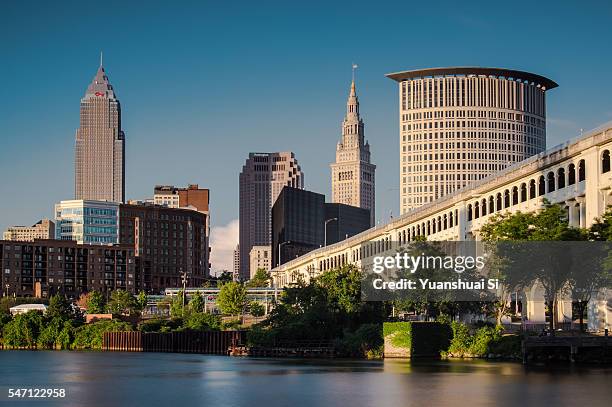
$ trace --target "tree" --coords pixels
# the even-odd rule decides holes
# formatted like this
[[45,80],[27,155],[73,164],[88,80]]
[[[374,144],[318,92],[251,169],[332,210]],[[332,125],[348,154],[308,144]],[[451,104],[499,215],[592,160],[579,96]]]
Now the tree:
[[3,344],[8,347],[23,348],[35,348],[43,323],[43,317],[41,313],[37,311],[30,311],[26,313],[17,315],[3,327]]
[[111,313],[117,315],[131,315],[135,311],[136,307],[136,302],[133,296],[128,292],[124,290],[116,290],[112,292],[110,300],[107,305],[107,310]]
[[58,317],[56,317],[46,323],[37,340],[37,344],[39,348],[50,349],[69,349],[74,333],[74,329],[70,320],[64,320]]
[[172,296],[170,304],[170,315],[174,318],[180,318],[185,316],[185,310],[183,306],[183,290],[181,289],[176,296]]
[[86,308],[88,314],[97,314],[104,313],[106,306],[106,302],[103,294],[96,290],[92,290],[94,291],[89,292],[87,297],[86,304],[85,308]]
[[219,285],[222,283],[229,282],[233,281],[233,274],[226,270],[223,270],[221,274],[217,277],[218,285]]
[[221,311],[225,314],[235,316],[242,315],[243,312],[246,305],[246,290],[244,286],[237,282],[227,282],[221,286],[217,299],[217,303]]
[[191,312],[199,313],[203,312],[204,308],[204,299],[200,291],[196,291],[191,297],[189,303],[189,307]]
[[249,304],[249,311],[252,316],[256,317],[260,317],[264,315],[265,314],[265,310],[264,305],[256,301],[254,301]]
[[136,307],[139,312],[141,312],[146,308],[147,304],[147,296],[146,294],[142,289],[138,294],[135,301],[136,303]]
[[75,318],[75,311],[73,307],[71,302],[62,295],[56,294],[50,298],[49,304],[46,311],[45,316],[47,320],[52,320],[55,318],[59,318],[63,320],[67,320]]
[[183,328],[190,330],[197,331],[202,331],[219,330],[221,323],[219,316],[208,313],[203,313],[192,313],[184,320],[183,324]]
[[270,285],[271,277],[269,272],[262,268],[258,268],[253,278],[246,283],[246,287],[267,287]]
[[[565,209],[558,205],[553,205],[545,200],[543,209],[538,213],[518,213],[496,216],[480,230],[484,241],[516,241],[505,245],[497,245],[498,252],[496,256],[507,260],[504,266],[506,280],[512,282],[509,287],[527,287],[538,282],[544,287],[545,299],[551,312],[550,325],[551,333],[555,330],[557,311],[557,299],[568,287],[575,257],[571,245],[553,245],[533,244],[533,242],[568,241],[585,241],[588,237],[586,231],[569,226]],[[504,296],[499,303],[506,303],[508,298]],[[499,256],[500,249],[505,253]]]

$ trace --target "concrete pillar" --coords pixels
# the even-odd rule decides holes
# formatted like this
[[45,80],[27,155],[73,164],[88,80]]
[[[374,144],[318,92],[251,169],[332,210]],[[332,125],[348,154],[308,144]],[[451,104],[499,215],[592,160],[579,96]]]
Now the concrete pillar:
[[604,209],[603,200],[599,188],[599,178],[601,174],[599,155],[598,147],[593,147],[586,151],[582,155],[585,161],[585,176],[586,174],[585,186],[586,202],[583,203],[584,209],[584,224],[580,227],[589,227],[593,224],[594,220],[602,214]]
[[532,287],[528,288],[525,292],[524,298],[526,299],[526,318],[529,323],[546,323],[545,312],[545,303],[544,294],[542,286],[538,283],[535,283]]
[[597,293],[592,295],[592,297],[587,306],[588,329],[591,331],[601,331],[612,328],[612,291],[608,289],[600,289]]
[[572,199],[565,202],[568,208],[568,216],[569,226],[575,227],[579,227],[580,223],[580,219],[579,212],[577,209],[576,205],[576,201]]
[[587,210],[585,201],[586,201],[585,197],[583,196],[579,196],[581,197],[576,197],[575,200],[577,202],[578,210],[578,227],[585,228],[587,224]]
[[557,313],[556,322],[561,323],[565,323],[572,322],[572,300],[565,298],[566,299],[561,299],[557,301]]
[[454,209],[457,209],[457,219],[456,219],[459,241],[463,241],[468,240],[467,231],[467,212],[466,207],[464,202],[460,202],[454,206]]

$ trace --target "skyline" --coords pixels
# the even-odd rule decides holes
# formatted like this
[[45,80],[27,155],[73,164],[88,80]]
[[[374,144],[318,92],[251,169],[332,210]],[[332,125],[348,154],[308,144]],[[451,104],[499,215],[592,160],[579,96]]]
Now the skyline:
[[[612,57],[603,53],[612,31],[606,24],[612,14],[612,6],[570,7],[553,3],[531,4],[513,20],[498,21],[499,8],[449,5],[433,13],[423,5],[414,5],[404,15],[389,7],[368,7],[355,3],[327,5],[281,5],[263,10],[248,3],[236,8],[191,4],[178,10],[153,3],[145,7],[108,2],[113,19],[86,18],[91,10],[87,5],[67,3],[29,7],[14,3],[4,5],[0,18],[4,62],[0,67],[6,97],[0,101],[0,119],[3,143],[0,153],[0,167],[5,174],[5,194],[0,207],[0,230],[15,224],[31,225],[44,216],[52,217],[54,203],[73,197],[73,155],[80,100],[98,65],[100,51],[104,51],[104,65],[122,103],[122,126],[126,133],[126,200],[151,197],[156,183],[183,186],[193,182],[211,190],[211,218],[213,233],[238,218],[238,174],[250,152],[293,151],[304,172],[306,189],[331,197],[330,170],[341,129],[353,62],[359,64],[356,80],[373,163],[377,165],[377,220],[387,220],[391,211],[398,216],[399,131],[397,124],[397,84],[383,76],[389,72],[439,66],[475,65],[519,69],[547,76],[561,85],[547,94],[547,149],[612,119],[612,109],[605,97],[612,89],[612,80],[605,80]],[[48,6],[63,12],[57,19],[48,19]],[[165,24],[168,11],[182,23]],[[232,168],[231,172],[219,174],[218,168]],[[103,30],[91,30],[91,24],[102,25]]]

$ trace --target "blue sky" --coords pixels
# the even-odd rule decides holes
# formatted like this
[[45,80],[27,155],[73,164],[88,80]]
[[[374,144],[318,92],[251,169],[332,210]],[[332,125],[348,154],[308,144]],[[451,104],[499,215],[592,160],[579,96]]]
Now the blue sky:
[[220,228],[238,217],[238,174],[249,151],[294,151],[303,168],[307,189],[330,194],[329,163],[333,161],[350,80],[352,62],[358,63],[357,84],[366,131],[377,170],[377,219],[398,213],[398,145],[397,90],[394,82],[384,77],[384,73],[435,66],[472,65],[503,67],[530,71],[550,77],[561,85],[548,93],[548,146],[552,146],[612,119],[612,52],[612,7],[609,2],[434,2],[375,2],[371,1],[245,2],[81,2],[4,2],[0,6],[0,168],[3,175],[0,205],[0,230],[12,224],[31,224],[44,216],[51,216],[54,202],[73,197],[73,146],[79,111],[79,101],[96,71],[100,50],[104,51],[104,65],[121,102],[127,143],[126,188],[128,198],[149,198],[154,185],[198,183],[211,189],[212,225]]

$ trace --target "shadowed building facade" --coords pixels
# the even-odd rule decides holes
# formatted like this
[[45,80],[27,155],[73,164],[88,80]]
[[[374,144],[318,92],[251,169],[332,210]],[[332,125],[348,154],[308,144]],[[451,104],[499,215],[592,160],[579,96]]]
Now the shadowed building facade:
[[75,153],[75,200],[103,200],[115,202],[124,202],[125,192],[125,135],[121,128],[121,107],[107,76],[101,63],[93,80],[88,87],[85,94],[80,103],[80,125],[76,132]]

